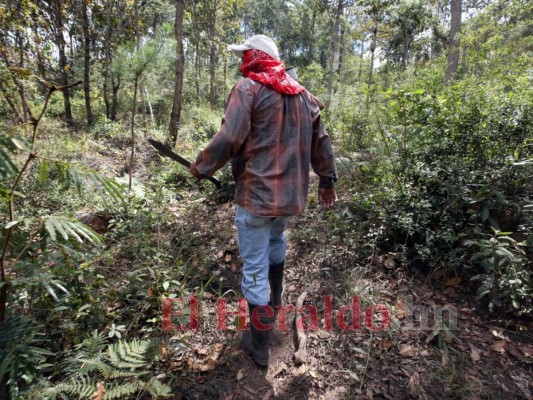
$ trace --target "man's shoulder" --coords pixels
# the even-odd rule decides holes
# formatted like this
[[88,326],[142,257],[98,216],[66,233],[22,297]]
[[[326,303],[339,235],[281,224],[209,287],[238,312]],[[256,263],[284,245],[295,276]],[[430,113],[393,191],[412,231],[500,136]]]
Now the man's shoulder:
[[301,93],[302,96],[306,98],[306,101],[309,107],[313,114],[318,113],[322,110],[324,109],[324,105],[320,99],[319,99],[313,94],[306,89],[306,90]]
[[233,90],[238,89],[236,90],[247,91],[245,92],[256,90],[259,84],[255,81],[249,78],[245,77],[243,77],[237,82],[233,88]]

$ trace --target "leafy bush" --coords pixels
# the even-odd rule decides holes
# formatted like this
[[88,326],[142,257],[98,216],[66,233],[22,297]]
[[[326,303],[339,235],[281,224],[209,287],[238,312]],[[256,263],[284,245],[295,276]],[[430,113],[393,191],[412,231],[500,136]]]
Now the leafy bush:
[[[386,114],[377,114],[378,136],[382,139],[383,161],[371,172],[373,189],[379,192],[379,219],[384,228],[380,241],[383,250],[400,252],[405,264],[429,273],[433,269],[443,267],[455,273],[472,274],[479,270],[481,264],[469,262],[468,239],[479,240],[485,234],[491,234],[492,230],[521,231],[525,236],[533,234],[523,209],[533,196],[529,182],[532,171],[530,163],[520,161],[532,157],[531,139],[533,108],[533,92],[529,90],[505,91],[501,86],[481,87],[470,79],[466,79],[451,87],[431,87],[408,91],[403,89],[389,90],[386,94],[389,101]],[[491,292],[497,292],[497,300],[490,303],[507,309],[510,304],[531,311],[527,297],[533,287],[531,280],[518,256],[519,246],[514,248],[514,259],[500,259],[498,269],[488,274]]]
[[469,261],[478,265],[483,269],[483,273],[472,277],[472,280],[481,282],[478,292],[478,298],[488,297],[488,308],[492,311],[494,307],[514,308],[524,313],[529,313],[533,311],[533,275],[530,264],[524,251],[525,243],[519,243],[511,237],[509,232],[502,232],[495,230],[493,235],[483,235],[487,238],[465,241],[464,245],[474,248],[474,253]]

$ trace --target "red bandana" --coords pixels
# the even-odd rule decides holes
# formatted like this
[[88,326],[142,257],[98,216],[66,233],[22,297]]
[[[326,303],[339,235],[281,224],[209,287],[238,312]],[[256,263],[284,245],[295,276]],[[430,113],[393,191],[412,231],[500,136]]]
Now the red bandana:
[[278,61],[262,51],[254,49],[244,51],[240,69],[244,76],[249,78],[273,89],[279,93],[293,95],[303,92],[306,89],[286,73],[284,64],[280,61]]

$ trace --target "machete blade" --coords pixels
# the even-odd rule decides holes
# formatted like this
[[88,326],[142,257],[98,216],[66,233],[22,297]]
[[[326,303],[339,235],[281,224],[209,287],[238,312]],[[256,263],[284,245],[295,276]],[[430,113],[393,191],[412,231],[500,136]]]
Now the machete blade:
[[[186,167],[190,168],[191,163],[187,160],[174,152],[174,151],[164,144],[156,140],[150,138],[146,140],[159,152],[159,153],[172,159],[176,161]],[[221,186],[221,182],[217,179],[213,177],[205,177],[210,181],[218,188],[222,187]]]

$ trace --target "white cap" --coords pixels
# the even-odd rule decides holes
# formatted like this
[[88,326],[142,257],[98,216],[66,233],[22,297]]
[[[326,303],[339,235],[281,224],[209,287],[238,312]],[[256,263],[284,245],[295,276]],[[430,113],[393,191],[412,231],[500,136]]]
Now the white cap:
[[238,57],[242,57],[244,51],[252,49],[260,50],[271,56],[273,58],[277,60],[281,60],[280,59],[277,47],[273,40],[268,37],[264,35],[254,35],[248,39],[241,45],[237,45],[233,44],[228,46],[228,50],[233,51]]

